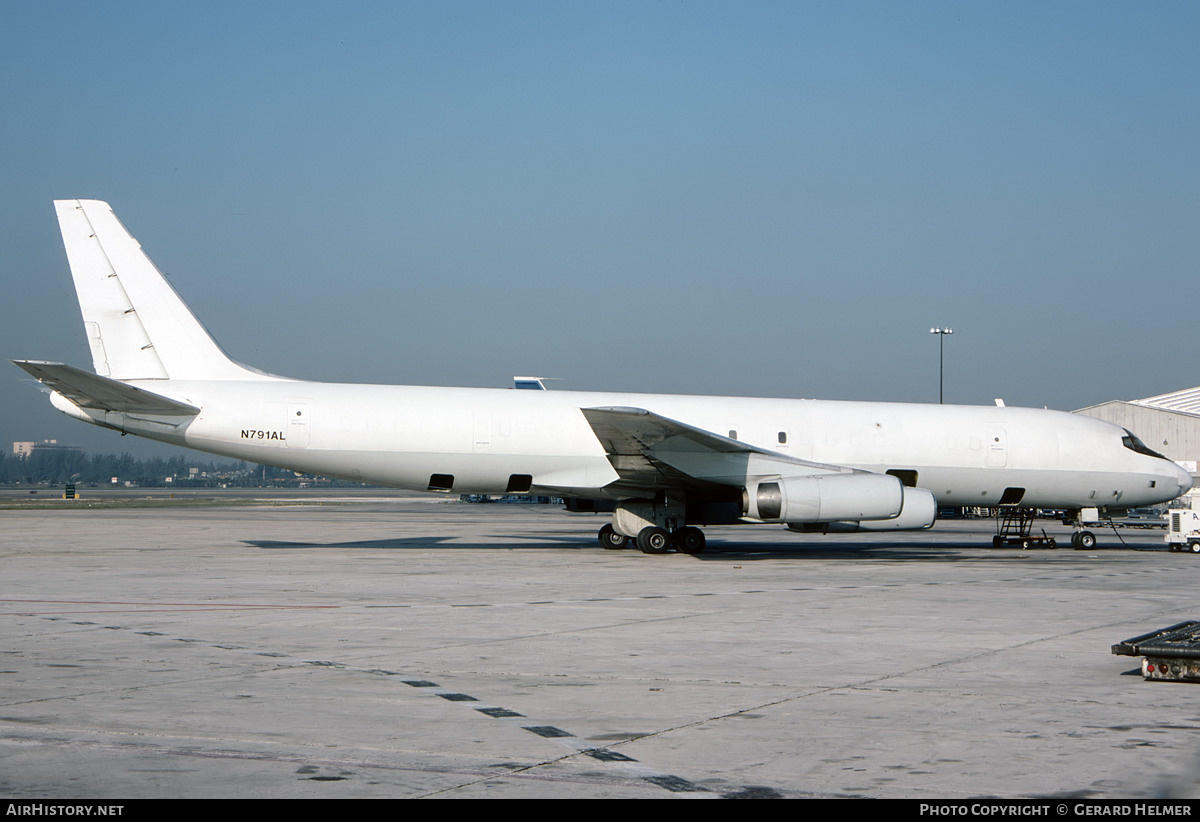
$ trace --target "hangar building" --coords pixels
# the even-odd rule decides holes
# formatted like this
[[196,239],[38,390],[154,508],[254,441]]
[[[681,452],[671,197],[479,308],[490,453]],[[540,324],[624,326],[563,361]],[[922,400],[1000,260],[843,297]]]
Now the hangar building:
[[1132,432],[1150,448],[1179,463],[1193,474],[1197,475],[1197,464],[1200,460],[1200,388],[1192,388],[1143,399],[1128,401],[1110,401],[1074,412],[1114,423]]

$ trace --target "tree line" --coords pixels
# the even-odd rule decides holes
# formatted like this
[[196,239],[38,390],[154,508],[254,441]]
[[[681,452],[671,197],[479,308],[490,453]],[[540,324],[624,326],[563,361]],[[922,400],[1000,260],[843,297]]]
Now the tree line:
[[68,449],[36,449],[27,456],[0,453],[0,485],[57,485],[71,483],[86,485],[112,485],[114,476],[119,484],[129,483],[144,487],[180,487],[255,486],[283,481],[295,481],[295,474],[288,470],[238,461],[220,463],[202,462],[186,456],[138,458],[128,453],[116,454],[94,454]]

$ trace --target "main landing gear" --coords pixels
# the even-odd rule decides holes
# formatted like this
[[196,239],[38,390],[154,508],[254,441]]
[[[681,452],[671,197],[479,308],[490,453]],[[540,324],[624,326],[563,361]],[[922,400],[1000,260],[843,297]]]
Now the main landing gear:
[[[673,548],[680,553],[698,554],[703,551],[706,541],[704,533],[699,527],[686,526],[671,532],[657,526],[646,526],[639,531],[637,537],[632,540],[638,549],[647,554],[664,554]],[[611,524],[606,524],[599,530],[598,539],[602,548],[615,550],[629,547],[631,538],[616,531]]]
[[629,537],[616,531],[611,524],[606,524],[599,530],[598,539],[602,548],[613,550],[624,549],[628,547]]
[[641,552],[649,554],[664,554],[673,549],[681,553],[698,554],[705,548],[705,536],[700,528],[686,525],[688,509],[684,496],[680,493],[663,492],[649,498],[627,499],[615,504],[612,522],[600,528],[598,536],[601,546],[607,549],[626,548],[631,540]]

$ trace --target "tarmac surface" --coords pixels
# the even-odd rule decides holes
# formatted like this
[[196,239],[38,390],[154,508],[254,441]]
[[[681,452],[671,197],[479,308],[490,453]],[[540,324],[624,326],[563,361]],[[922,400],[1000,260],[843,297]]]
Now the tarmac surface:
[[[544,505],[469,504],[381,491],[178,495],[163,505],[95,507],[97,494],[81,488],[82,500],[0,512],[0,790],[5,798],[277,797],[598,798],[754,797],[1026,798],[1200,798],[1200,684],[1143,682],[1136,659],[1109,653],[1116,642],[1200,615],[1200,555],[1168,553],[1159,530],[1099,531],[1100,545],[1092,551],[993,549],[991,521],[942,521],[933,531],[907,534],[798,535],[775,526],[709,528],[705,554],[654,556],[599,548],[594,535],[605,519]],[[1039,524],[1066,545],[1070,530],[1050,520]]]

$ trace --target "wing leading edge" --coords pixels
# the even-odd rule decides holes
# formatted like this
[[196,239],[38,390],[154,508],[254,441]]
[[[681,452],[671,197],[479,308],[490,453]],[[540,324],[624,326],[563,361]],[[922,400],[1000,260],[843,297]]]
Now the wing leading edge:
[[581,410],[625,486],[650,490],[693,485],[714,485],[741,488],[754,480],[774,476],[804,476],[831,474],[864,473],[855,469],[803,460],[759,447],[658,415],[645,409],[626,407],[581,408]]

